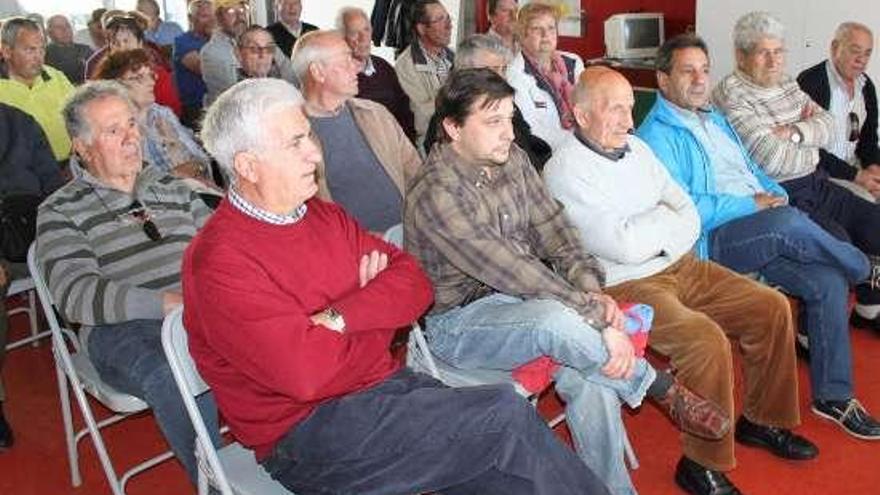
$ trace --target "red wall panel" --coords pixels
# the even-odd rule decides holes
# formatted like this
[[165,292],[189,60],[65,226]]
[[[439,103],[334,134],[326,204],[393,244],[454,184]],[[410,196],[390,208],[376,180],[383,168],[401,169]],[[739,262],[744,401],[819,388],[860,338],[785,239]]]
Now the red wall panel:
[[[610,16],[618,13],[635,12],[664,12],[666,38],[684,32],[695,25],[695,8],[696,0],[581,0],[581,8],[587,12],[586,38],[560,38],[559,48],[577,53],[584,59],[596,58],[604,55],[604,32],[603,23]],[[486,0],[477,0],[479,6],[478,25],[482,33],[489,27],[485,16]]]

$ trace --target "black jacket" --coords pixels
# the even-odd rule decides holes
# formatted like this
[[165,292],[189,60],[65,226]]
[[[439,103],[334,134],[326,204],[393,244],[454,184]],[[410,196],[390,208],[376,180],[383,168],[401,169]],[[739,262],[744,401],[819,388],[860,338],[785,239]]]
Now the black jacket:
[[[292,50],[292,49],[297,39],[294,35],[290,33],[284,25],[279,21],[269,25],[266,29],[270,32],[278,48],[290,59]],[[301,35],[319,29],[317,26],[301,21]]]
[[[863,89],[863,94],[866,110],[866,120],[862,125],[855,153],[863,166],[875,163],[880,163],[880,149],[878,149],[878,111],[876,90],[872,80],[866,75],[866,82]],[[831,93],[826,66],[826,60],[805,70],[798,75],[797,80],[801,88],[805,92],[818,104],[827,110],[830,105]],[[820,163],[825,164],[832,176],[844,179],[852,180],[855,176],[856,170],[832,154],[823,149],[820,152]]]
[[53,155],[43,130],[31,116],[15,107],[0,102],[0,198],[13,194],[27,194],[43,197],[47,196],[64,183],[60,168]]

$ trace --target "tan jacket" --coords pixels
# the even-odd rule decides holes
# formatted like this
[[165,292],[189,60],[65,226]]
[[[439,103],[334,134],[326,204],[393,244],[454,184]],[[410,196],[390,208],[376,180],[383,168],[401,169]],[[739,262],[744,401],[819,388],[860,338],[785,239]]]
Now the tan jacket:
[[[350,108],[355,122],[367,141],[368,145],[400,192],[401,197],[405,197],[405,187],[408,180],[413,176],[423,162],[414,147],[390,112],[381,104],[368,100],[356,98],[352,98],[346,104]],[[332,201],[326,179],[324,164],[323,160],[318,164],[317,175],[319,189],[318,197],[325,200]],[[320,137],[316,137],[319,147],[323,148]]]
[[[410,100],[410,104],[414,117],[414,123],[417,135],[416,143],[423,143],[429,122],[435,110],[435,99],[444,82],[440,79],[432,66],[428,61],[419,44],[415,41],[396,58],[395,69],[399,83]],[[442,56],[451,61],[454,57],[453,52],[445,48]]]

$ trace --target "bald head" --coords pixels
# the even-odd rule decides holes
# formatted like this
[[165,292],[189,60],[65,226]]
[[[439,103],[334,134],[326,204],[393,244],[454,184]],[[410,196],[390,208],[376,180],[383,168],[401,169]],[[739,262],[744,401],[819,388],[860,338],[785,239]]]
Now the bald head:
[[52,15],[47,21],[47,34],[51,41],[58,44],[69,44],[73,42],[73,31],[70,22],[65,16],[59,15]]
[[320,30],[307,33],[300,38],[294,47],[291,58],[294,72],[299,82],[306,100],[314,104],[318,100],[328,100],[329,106],[334,106],[356,95],[358,91],[357,75],[361,65],[353,58],[351,49],[339,31]]
[[626,143],[633,126],[632,113],[634,102],[632,87],[626,78],[618,72],[604,66],[596,66],[584,70],[579,78],[573,94],[574,114],[580,134],[598,146],[608,151],[622,148]]

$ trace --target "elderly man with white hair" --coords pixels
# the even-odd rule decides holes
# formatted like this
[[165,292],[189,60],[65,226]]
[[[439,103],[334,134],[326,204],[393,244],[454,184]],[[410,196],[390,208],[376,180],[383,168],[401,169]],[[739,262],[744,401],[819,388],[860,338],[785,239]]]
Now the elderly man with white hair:
[[800,86],[813,100],[828,111],[834,119],[834,126],[830,141],[826,147],[820,150],[821,159],[833,164],[834,181],[873,202],[880,196],[880,183],[873,181],[854,182],[859,176],[858,172],[862,169],[872,171],[874,176],[880,174],[880,148],[878,144],[878,112],[876,87],[865,72],[873,50],[874,40],[871,30],[863,24],[855,22],[845,22],[838,26],[830,48],[830,58],[802,72],[797,79]]
[[[871,280],[856,287],[857,301],[854,318],[859,325],[880,330],[880,205],[865,199],[829,180],[829,176],[839,176],[841,168],[851,175],[852,169],[829,153],[823,153],[836,131],[834,116],[812,100],[784,70],[785,55],[784,28],[778,19],[765,12],[753,12],[742,17],[737,21],[734,32],[737,67],[734,73],[722,80],[713,92],[713,100],[726,115],[756,163],[787,191],[790,204],[806,212],[813,220],[838,238],[850,241],[870,258],[872,266]],[[859,435],[860,425],[870,418],[859,404],[851,402],[814,404],[814,412],[842,425],[849,433]],[[853,181],[871,191],[880,183],[880,173],[869,167],[856,171]]]
[[[68,322],[81,324],[80,340],[101,379],[117,390],[139,397],[150,406],[161,431],[192,481],[196,481],[197,465],[193,448],[195,435],[159,341],[163,317],[182,302],[180,283],[180,261],[186,246],[211,213],[209,209],[188,185],[152,166],[144,167],[142,141],[137,119],[137,111],[125,87],[115,82],[101,81],[84,84],[69,99],[63,111],[64,120],[83,169],[74,172],[74,179],[46,199],[38,209],[36,255],[57,308]],[[199,405],[219,441],[216,412],[211,394],[198,398]]]
[[336,28],[344,37],[351,49],[353,57],[361,66],[358,76],[358,90],[357,97],[377,102],[385,106],[393,115],[411,141],[415,140],[414,116],[410,107],[410,99],[400,85],[393,67],[381,57],[371,54],[372,32],[371,22],[365,11],[356,7],[345,7],[339,11],[336,22]]
[[402,222],[402,204],[406,183],[422,163],[416,150],[394,118],[384,106],[372,101],[354,98],[358,91],[357,74],[360,66],[353,57],[351,49],[339,33],[334,31],[317,31],[305,34],[295,46],[292,56],[293,67],[306,101],[305,110],[322,151],[323,156],[318,165],[319,197],[339,203],[368,230],[380,232]]
[[45,61],[49,65],[62,71],[73,84],[81,84],[84,79],[85,62],[91,56],[93,49],[87,45],[75,42],[72,27],[68,19],[62,15],[54,15],[48,18],[46,32],[50,40],[46,47]]
[[185,312],[190,351],[236,437],[252,450],[271,476],[296,493],[394,494],[436,492],[455,494],[602,494],[608,491],[568,448],[562,445],[526,402],[505,385],[451,390],[434,379],[401,366],[388,350],[397,329],[417,319],[432,301],[430,282],[411,255],[367,233],[339,206],[317,199],[316,169],[321,156],[302,106],[306,104],[297,89],[278,79],[253,79],[241,82],[223,94],[207,112],[202,131],[206,146],[233,180],[228,197],[188,249],[183,263]]

